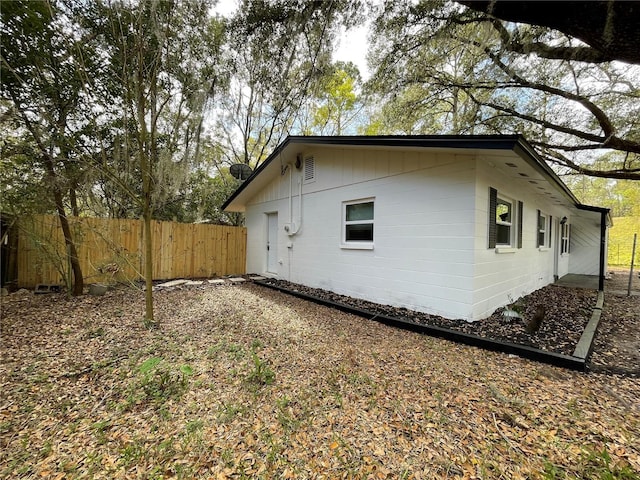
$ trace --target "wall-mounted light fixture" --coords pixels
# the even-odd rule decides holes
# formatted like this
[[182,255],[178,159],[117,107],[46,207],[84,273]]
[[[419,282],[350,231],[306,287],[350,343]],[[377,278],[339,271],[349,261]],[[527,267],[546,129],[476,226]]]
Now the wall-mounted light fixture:
[[561,219],[560,224],[562,225],[566,224],[567,220],[568,220],[566,216],[565,216]]

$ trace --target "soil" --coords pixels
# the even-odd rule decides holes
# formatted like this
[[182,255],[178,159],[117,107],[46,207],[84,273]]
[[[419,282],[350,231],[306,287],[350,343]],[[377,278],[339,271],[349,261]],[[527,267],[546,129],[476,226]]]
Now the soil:
[[612,269],[610,277],[605,283],[605,300],[599,327],[594,342],[592,355],[590,361],[590,369],[599,372],[616,373],[636,376],[640,376],[640,278],[638,274],[638,270],[634,270],[631,287],[631,295],[627,296],[629,283],[629,269]]

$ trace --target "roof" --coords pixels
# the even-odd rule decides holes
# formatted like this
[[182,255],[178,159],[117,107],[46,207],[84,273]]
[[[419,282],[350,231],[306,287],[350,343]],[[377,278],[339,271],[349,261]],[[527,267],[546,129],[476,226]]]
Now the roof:
[[582,205],[569,189],[522,135],[422,135],[418,136],[288,136],[229,198],[222,206],[222,210],[235,211],[243,211],[247,201],[273,178],[280,173],[280,166],[295,160],[296,156],[302,148],[318,146],[362,148],[371,148],[384,147],[406,149],[420,149],[425,148],[443,150],[465,150],[473,152],[484,152],[499,151],[512,152],[514,160],[534,171],[541,177],[558,193],[577,208],[608,213],[610,209]]

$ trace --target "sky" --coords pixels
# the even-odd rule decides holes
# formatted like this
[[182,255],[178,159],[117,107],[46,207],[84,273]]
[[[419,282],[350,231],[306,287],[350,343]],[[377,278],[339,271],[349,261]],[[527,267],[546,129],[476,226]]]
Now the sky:
[[[367,38],[369,27],[369,23],[366,24],[346,31],[342,28],[342,33],[339,38],[334,55],[334,60],[347,62],[351,61],[359,68],[363,81],[369,80],[370,74],[366,59],[368,43]],[[230,16],[237,7],[237,0],[219,0],[213,10],[223,16]]]
[[339,43],[334,53],[334,59],[342,61],[350,61],[357,65],[364,81],[368,80],[370,76],[370,72],[367,63],[366,59],[368,43],[367,37],[369,29],[369,23],[363,25],[345,32],[344,29],[339,41]]

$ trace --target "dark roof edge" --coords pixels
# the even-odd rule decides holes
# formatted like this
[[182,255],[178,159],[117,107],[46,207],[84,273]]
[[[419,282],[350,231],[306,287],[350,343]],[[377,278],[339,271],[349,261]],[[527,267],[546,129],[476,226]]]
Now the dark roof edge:
[[573,202],[576,207],[580,206],[580,202],[571,191],[564,183],[547,163],[535,150],[531,144],[521,135],[519,135],[518,142],[514,151],[522,156],[524,155],[534,162],[532,166],[536,167],[554,183],[559,186],[565,195]]
[[388,146],[405,147],[410,146],[444,148],[460,148],[511,149],[521,136],[517,135],[398,135],[390,135],[388,136],[291,136],[287,138],[294,143],[312,143],[318,145]]
[[267,158],[233,193],[224,203],[221,207],[221,210],[224,211],[232,202],[253,180],[261,171],[265,169],[268,164],[282,152],[291,141],[294,137],[288,136],[283,142],[279,144],[273,152]]
[[604,207],[600,207],[582,204],[577,204],[576,207],[581,210],[597,212],[604,213],[609,213],[611,209]]
[[586,205],[581,203],[547,163],[535,150],[524,137],[525,136],[520,135],[518,145],[527,156],[535,160],[537,164],[555,183],[559,185],[562,189],[574,203],[577,209],[589,211],[604,213],[612,224],[612,221],[609,208]]
[[585,210],[601,211],[610,210],[600,207],[591,207],[581,204],[577,198],[527,140],[519,133],[509,135],[423,135],[407,136],[403,135],[385,136],[288,136],[224,203],[221,208],[223,212],[261,172],[290,144],[305,143],[320,145],[334,145],[411,147],[458,148],[471,149],[476,148],[506,150],[512,150],[535,168],[542,172],[551,182],[555,183],[577,208]]

